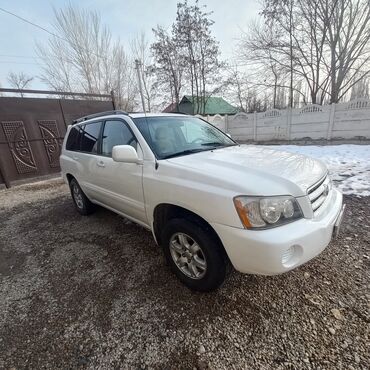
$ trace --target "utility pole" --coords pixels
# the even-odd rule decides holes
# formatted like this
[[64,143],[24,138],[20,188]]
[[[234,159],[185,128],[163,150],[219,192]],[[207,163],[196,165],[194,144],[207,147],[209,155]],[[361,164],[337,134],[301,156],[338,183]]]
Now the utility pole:
[[141,71],[140,68],[141,64],[140,60],[136,59],[135,62],[135,68],[137,72],[138,84],[141,97],[143,112],[145,113],[146,111],[145,106],[145,102],[142,87]]

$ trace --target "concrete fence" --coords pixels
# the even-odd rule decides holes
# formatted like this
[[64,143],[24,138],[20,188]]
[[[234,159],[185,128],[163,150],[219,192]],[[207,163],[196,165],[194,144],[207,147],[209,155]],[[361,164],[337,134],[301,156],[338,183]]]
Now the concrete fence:
[[370,100],[364,99],[359,99],[350,102],[323,106],[317,105],[310,105],[297,109],[286,109],[282,110],[274,109],[259,113],[240,113],[230,116],[221,116],[219,115],[202,117],[222,130],[231,134],[236,140],[247,141],[296,140],[304,139],[311,140],[325,139],[326,140],[349,139],[370,139]]

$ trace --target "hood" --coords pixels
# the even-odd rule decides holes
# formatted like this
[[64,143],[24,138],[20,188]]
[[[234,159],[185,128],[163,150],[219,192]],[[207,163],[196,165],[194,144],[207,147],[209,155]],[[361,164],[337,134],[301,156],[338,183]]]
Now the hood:
[[247,195],[285,195],[302,196],[306,194],[308,188],[320,180],[327,172],[327,168],[321,161],[298,154],[275,150],[268,147],[251,145],[241,145],[197,153],[173,158],[168,160],[171,164],[183,167],[184,171],[198,172],[200,180],[205,177],[212,177],[214,185],[222,186],[230,188],[234,184],[234,189]]

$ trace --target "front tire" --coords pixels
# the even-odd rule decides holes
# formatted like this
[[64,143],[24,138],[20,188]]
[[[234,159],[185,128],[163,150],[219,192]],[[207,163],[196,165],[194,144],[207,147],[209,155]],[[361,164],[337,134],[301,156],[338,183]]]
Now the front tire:
[[78,212],[82,215],[88,215],[94,212],[95,210],[95,206],[86,196],[79,185],[76,179],[73,178],[70,182],[70,189],[73,201],[76,208]]
[[196,223],[183,219],[172,219],[166,224],[162,234],[162,239],[165,255],[169,265],[177,276],[185,285],[194,290],[206,292],[217,289],[225,280],[227,268],[227,262],[223,248],[220,242],[212,232]]

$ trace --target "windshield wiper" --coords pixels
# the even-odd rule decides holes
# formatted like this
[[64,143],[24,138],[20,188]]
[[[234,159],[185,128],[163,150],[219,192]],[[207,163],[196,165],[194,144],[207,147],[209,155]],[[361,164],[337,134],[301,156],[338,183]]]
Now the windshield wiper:
[[174,153],[166,156],[161,159],[168,159],[173,157],[177,157],[178,156],[191,154],[204,151],[204,149],[199,149],[200,148],[196,149],[189,149]]
[[206,142],[208,143],[203,143],[200,145],[205,146],[213,146],[215,148],[221,148],[225,147],[234,146],[238,144],[225,144],[217,142]]
[[205,146],[227,146],[230,144],[226,144],[218,142],[206,142],[208,143],[203,143],[200,145]]
[[217,142],[210,142],[208,143],[204,143],[200,145],[205,146],[214,146],[211,148],[201,148],[189,149],[174,153],[168,155],[160,159],[167,159],[179,156],[191,154],[200,152],[205,151],[207,151],[219,148],[233,146],[239,145],[237,144],[224,144]]

